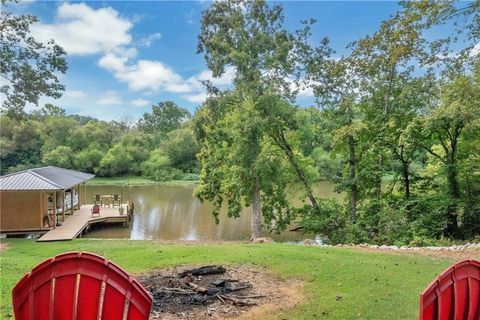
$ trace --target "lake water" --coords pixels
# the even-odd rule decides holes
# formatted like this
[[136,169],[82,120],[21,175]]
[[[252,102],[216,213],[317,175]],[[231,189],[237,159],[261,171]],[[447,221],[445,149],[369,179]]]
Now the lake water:
[[[152,185],[150,186],[126,186],[122,188],[118,186],[87,186],[87,202],[92,203],[94,194],[123,194],[124,202],[131,198],[135,204],[135,212],[133,221],[129,228],[113,225],[96,225],[85,236],[91,238],[115,238],[145,240],[249,240],[251,225],[251,208],[244,209],[240,218],[229,218],[224,207],[221,211],[219,225],[215,224],[212,214],[212,206],[209,202],[202,203],[193,196],[194,186],[180,186]],[[313,235],[305,235],[300,232],[293,232],[287,231],[280,234],[269,234],[266,230],[265,235],[277,241],[297,241]],[[341,198],[341,195],[333,191],[333,185],[327,182],[320,182],[315,185],[315,190],[318,196],[324,198]],[[300,205],[302,201],[296,196],[292,200],[296,205]],[[300,190],[292,190],[291,194],[301,194]]]

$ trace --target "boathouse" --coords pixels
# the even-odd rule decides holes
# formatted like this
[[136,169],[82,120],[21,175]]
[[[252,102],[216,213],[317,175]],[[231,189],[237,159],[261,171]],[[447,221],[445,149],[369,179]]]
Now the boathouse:
[[65,221],[65,214],[71,214],[87,202],[86,181],[92,179],[95,175],[72,170],[50,166],[32,169],[6,175],[0,177],[0,233],[7,234],[25,234],[48,231],[55,228]]

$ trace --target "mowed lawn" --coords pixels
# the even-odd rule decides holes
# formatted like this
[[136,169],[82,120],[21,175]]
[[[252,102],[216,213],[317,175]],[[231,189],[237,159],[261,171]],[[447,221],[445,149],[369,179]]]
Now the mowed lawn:
[[28,239],[1,239],[9,247],[1,253],[1,311],[2,319],[7,318],[12,314],[11,303],[11,290],[18,280],[36,265],[45,259],[66,251],[87,251],[99,254],[118,264],[133,274],[144,272],[156,268],[196,264],[216,264],[231,265],[246,264],[266,268],[284,279],[298,279],[304,281],[303,294],[303,302],[292,309],[280,311],[271,315],[271,319],[416,319],[418,315],[418,296],[420,291],[440,272],[455,261],[443,258],[436,259],[418,256],[366,252],[343,248],[310,247],[282,244],[221,243],[195,244],[173,244],[151,241],[107,240],[91,240],[81,239],[67,242],[37,243]]

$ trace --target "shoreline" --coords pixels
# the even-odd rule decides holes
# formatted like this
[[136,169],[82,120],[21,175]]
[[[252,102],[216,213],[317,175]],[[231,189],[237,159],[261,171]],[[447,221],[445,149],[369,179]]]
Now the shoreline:
[[180,180],[158,181],[153,180],[140,176],[123,176],[119,177],[96,177],[91,180],[87,182],[87,186],[141,186],[158,185],[181,186],[185,186],[196,185],[198,182],[198,180]]

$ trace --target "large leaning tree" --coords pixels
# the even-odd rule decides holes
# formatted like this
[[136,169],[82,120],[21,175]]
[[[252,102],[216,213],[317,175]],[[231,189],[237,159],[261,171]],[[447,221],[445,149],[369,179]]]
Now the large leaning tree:
[[[302,179],[304,162],[293,145],[288,142],[289,117],[285,114],[295,112],[288,100],[294,95],[291,84],[296,67],[293,53],[299,37],[285,30],[282,8],[277,5],[270,5],[263,1],[228,0],[215,2],[202,14],[198,51],[204,54],[206,62],[214,77],[221,77],[229,67],[234,69],[233,91],[221,93],[211,88],[217,94],[207,100],[199,112],[196,126],[201,148],[199,155],[202,165],[201,181],[195,193],[201,200],[205,199],[214,203],[214,214],[218,217],[218,213],[225,200],[228,205],[228,216],[239,217],[243,208],[251,206],[253,211],[251,239],[259,237],[262,229],[262,218],[267,223],[274,223],[277,229],[285,228],[292,217],[292,209],[286,196],[287,183],[296,177]],[[303,183],[308,187],[307,177],[303,176]]]
[[38,106],[39,98],[44,95],[55,98],[60,98],[64,87],[59,80],[58,75],[66,73],[67,65],[65,58],[66,52],[52,40],[45,43],[37,41],[30,33],[31,25],[38,22],[38,17],[30,15],[15,15],[8,11],[7,0],[1,0],[2,9],[0,15],[0,93],[2,97],[2,111],[18,118],[24,114],[24,108],[28,102]]

